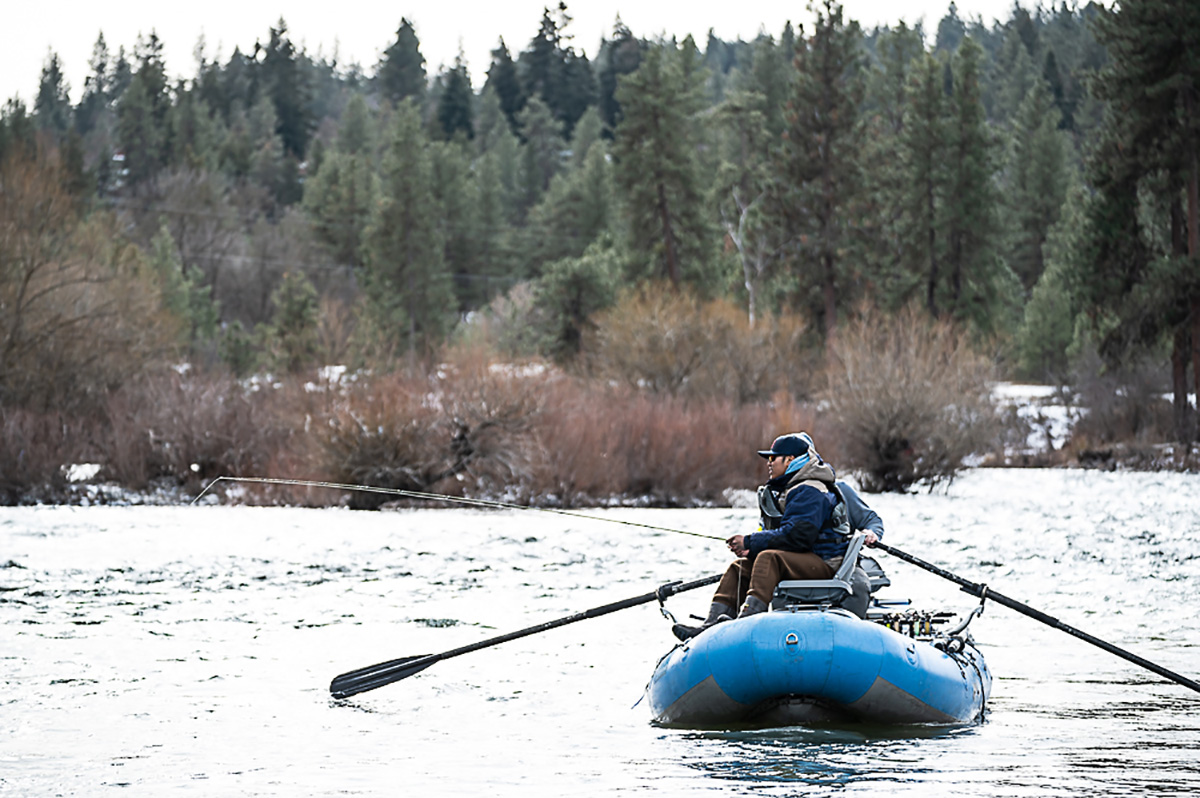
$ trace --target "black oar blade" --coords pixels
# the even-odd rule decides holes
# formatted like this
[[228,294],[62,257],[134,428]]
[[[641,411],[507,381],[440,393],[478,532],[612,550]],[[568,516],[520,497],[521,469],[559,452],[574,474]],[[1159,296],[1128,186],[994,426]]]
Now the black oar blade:
[[439,655],[419,655],[394,660],[342,674],[334,678],[330,685],[330,692],[336,698],[343,698],[374,689],[409,677],[426,669],[441,659]]

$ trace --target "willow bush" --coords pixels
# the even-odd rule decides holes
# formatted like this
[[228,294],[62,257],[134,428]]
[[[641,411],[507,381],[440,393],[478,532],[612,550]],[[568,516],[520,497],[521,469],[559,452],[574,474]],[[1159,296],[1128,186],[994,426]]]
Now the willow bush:
[[[319,470],[336,482],[401,490],[458,494],[468,489],[476,493],[504,490],[505,486],[527,484],[533,440],[531,427],[540,410],[539,379],[512,368],[498,368],[481,361],[466,360],[445,364],[432,373],[413,376],[397,373],[364,378],[345,388],[325,415],[312,426],[319,446]],[[351,506],[376,507],[388,500],[386,493],[352,495]]]
[[675,290],[666,284],[650,282],[624,292],[614,306],[598,314],[585,349],[585,365],[593,376],[644,391],[691,399],[727,399],[739,404],[765,401],[782,389],[801,396],[808,395],[816,380],[806,341],[807,329],[801,320],[788,316],[762,318],[752,327],[744,310],[725,299],[705,301],[686,289]]
[[841,465],[859,471],[864,488],[869,491],[904,491],[919,482],[935,483],[953,478],[963,467],[967,458],[988,448],[997,430],[997,414],[992,397],[993,363],[974,349],[967,335],[949,321],[931,321],[918,310],[907,309],[891,317],[868,313],[840,328],[830,348],[826,396],[832,421],[839,431]]
[[295,436],[302,433],[293,416],[282,411],[291,404],[286,395],[297,388],[241,382],[220,374],[167,371],[124,385],[108,397],[103,411],[104,422],[96,437],[104,477],[136,489],[144,489],[153,481],[162,479],[192,488],[219,476],[272,476]]

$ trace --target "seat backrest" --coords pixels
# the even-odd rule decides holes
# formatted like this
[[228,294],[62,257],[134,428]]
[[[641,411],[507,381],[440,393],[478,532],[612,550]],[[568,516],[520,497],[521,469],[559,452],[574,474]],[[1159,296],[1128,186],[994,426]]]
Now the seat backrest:
[[866,574],[870,584],[870,592],[873,593],[880,589],[891,585],[890,580],[877,560],[872,557],[860,555],[859,564]]
[[847,549],[842,562],[833,578],[849,582],[852,571],[858,564],[860,552],[865,541],[865,535],[858,533],[851,536]]
[[791,605],[837,605],[853,592],[851,578],[854,568],[858,565],[859,556],[865,537],[860,533],[852,536],[841,564],[831,579],[819,580],[782,580],[776,587],[772,602],[773,609]]

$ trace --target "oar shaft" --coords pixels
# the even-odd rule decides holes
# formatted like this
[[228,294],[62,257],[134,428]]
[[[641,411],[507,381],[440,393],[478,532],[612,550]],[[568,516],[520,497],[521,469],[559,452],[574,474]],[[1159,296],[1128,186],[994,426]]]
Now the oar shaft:
[[874,547],[958,584],[964,592],[996,602],[1058,630],[1062,631],[1195,691],[1200,693],[1200,683],[1181,675],[1130,652],[1062,622],[1056,618],[977,583],[968,580],[883,543],[875,542]]
[[672,583],[650,593],[597,607],[562,618],[457,648],[435,656],[442,660],[483,649],[585,620],[601,616],[657,600],[659,596],[659,591],[664,591],[663,598],[681,592],[716,583],[720,578],[719,574],[684,584]]
[[330,691],[336,697],[345,697],[377,688],[414,674],[440,661],[581,621],[601,616],[657,600],[664,600],[671,596],[717,582],[722,575],[718,574],[686,583],[673,582],[663,585],[653,592],[604,605],[541,624],[474,643],[437,654],[393,660],[342,674],[331,680]]

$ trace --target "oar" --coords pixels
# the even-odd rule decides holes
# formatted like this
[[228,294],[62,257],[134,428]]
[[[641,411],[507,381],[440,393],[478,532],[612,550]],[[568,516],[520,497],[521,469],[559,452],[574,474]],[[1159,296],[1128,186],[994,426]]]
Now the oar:
[[687,583],[673,582],[661,586],[653,592],[594,608],[569,616],[437,654],[413,656],[392,660],[342,674],[334,678],[330,685],[330,691],[335,698],[343,698],[374,689],[414,675],[440,661],[580,621],[597,617],[657,600],[662,601],[673,595],[715,583],[722,577],[718,574]]
[[960,585],[963,591],[983,599],[989,599],[1054,628],[1060,630],[1200,693],[1200,683],[1176,673],[1123,649],[1066,624],[1047,614],[997,592],[983,585],[970,581],[881,542],[875,542],[874,547]]

